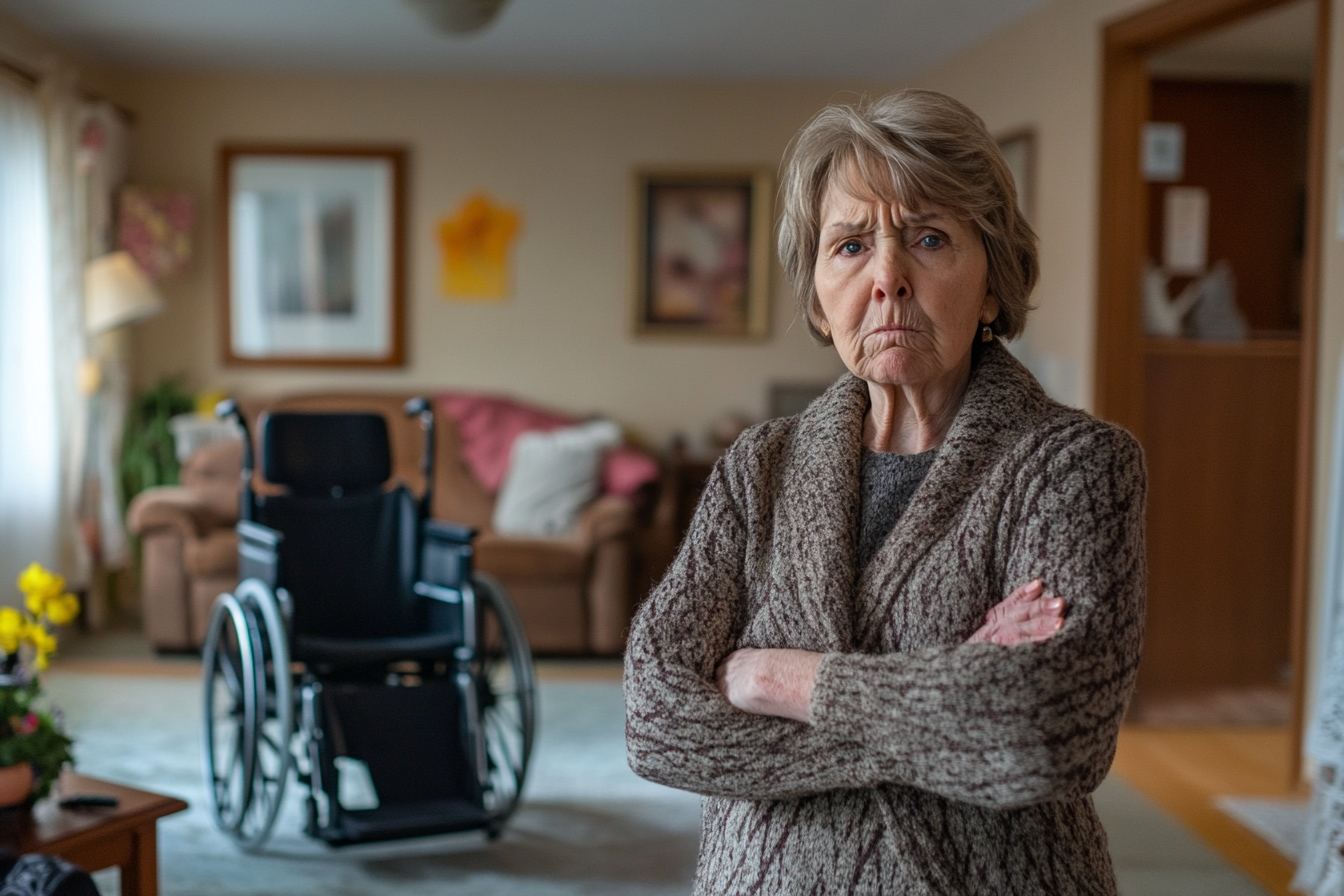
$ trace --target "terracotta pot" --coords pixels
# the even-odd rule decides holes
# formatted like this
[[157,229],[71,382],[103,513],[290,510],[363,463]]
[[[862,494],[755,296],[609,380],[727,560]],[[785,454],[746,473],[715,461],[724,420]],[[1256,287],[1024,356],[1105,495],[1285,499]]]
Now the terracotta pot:
[[32,764],[26,761],[15,765],[0,768],[0,808],[7,808],[20,805],[27,799],[31,792],[34,780]]

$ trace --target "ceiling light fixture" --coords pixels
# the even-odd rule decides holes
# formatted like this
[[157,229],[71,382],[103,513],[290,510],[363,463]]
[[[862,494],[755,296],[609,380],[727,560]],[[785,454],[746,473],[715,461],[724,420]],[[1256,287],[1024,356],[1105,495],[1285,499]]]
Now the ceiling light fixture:
[[496,17],[506,0],[404,0],[408,5],[416,9],[429,24],[438,31],[453,34],[466,34],[478,31],[486,26]]

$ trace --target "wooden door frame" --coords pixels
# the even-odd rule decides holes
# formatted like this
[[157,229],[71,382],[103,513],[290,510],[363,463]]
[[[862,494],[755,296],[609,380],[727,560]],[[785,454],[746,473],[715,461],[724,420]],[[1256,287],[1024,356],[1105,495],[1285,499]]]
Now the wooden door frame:
[[[1147,196],[1140,166],[1141,129],[1149,114],[1150,84],[1146,61],[1150,54],[1239,19],[1286,4],[1294,0],[1170,0],[1107,25],[1103,31],[1103,55],[1099,241],[1094,396],[1097,415],[1118,422],[1143,439],[1144,403],[1140,278],[1146,247]],[[1316,0],[1316,39],[1308,138],[1298,414],[1291,595],[1290,646],[1292,693],[1290,780],[1300,777],[1305,685],[1305,657],[1310,565],[1318,325],[1322,238],[1325,143],[1330,40],[1331,0]]]

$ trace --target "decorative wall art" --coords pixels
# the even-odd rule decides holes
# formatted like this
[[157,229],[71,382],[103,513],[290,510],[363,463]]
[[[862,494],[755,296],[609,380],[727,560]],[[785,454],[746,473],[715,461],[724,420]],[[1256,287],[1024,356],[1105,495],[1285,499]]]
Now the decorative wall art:
[[404,363],[404,237],[405,152],[397,147],[232,146],[220,150],[220,195],[224,353],[226,363],[250,365],[325,365],[398,366]]
[[195,219],[195,209],[191,196],[183,191],[154,191],[132,186],[120,190],[118,220],[118,246],[130,253],[141,269],[153,280],[159,280],[179,272],[189,262],[191,251],[191,234]]
[[712,337],[748,339],[765,337],[768,329],[769,282],[769,246],[773,197],[771,174],[763,170],[724,170],[716,171],[642,171],[636,174],[636,225],[639,236],[633,325],[637,335]]
[[467,197],[454,215],[439,222],[437,236],[441,252],[440,291],[445,297],[458,300],[504,300],[510,295],[509,256],[514,240],[521,230],[521,215],[515,210],[497,205],[486,194],[478,193]]
[[1036,225],[1035,190],[1036,141],[1034,129],[1023,128],[998,137],[997,142],[1012,173],[1016,186],[1019,205],[1028,221],[1034,228]]

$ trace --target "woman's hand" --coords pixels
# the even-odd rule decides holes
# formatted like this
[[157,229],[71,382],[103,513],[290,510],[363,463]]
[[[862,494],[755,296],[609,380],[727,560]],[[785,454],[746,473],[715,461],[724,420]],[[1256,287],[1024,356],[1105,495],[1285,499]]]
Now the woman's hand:
[[823,654],[803,650],[742,648],[730,653],[716,668],[716,683],[719,690],[732,706],[749,713],[783,717],[805,722],[810,721],[810,706],[817,670]]
[[1062,627],[1065,602],[1063,598],[1054,595],[1046,597],[1041,580],[1034,580],[1017,588],[1004,600],[988,611],[984,625],[969,638],[967,643],[981,642],[1008,645],[1038,642],[1048,639]]
[[[810,721],[810,705],[816,674],[822,654],[804,650],[743,648],[730,653],[716,668],[716,686],[730,704],[744,712]],[[967,643],[980,642],[1011,645],[1045,641],[1062,627],[1065,601],[1057,596],[1046,596],[1041,580],[1034,580],[1019,587],[986,614],[985,624],[970,637]]]

